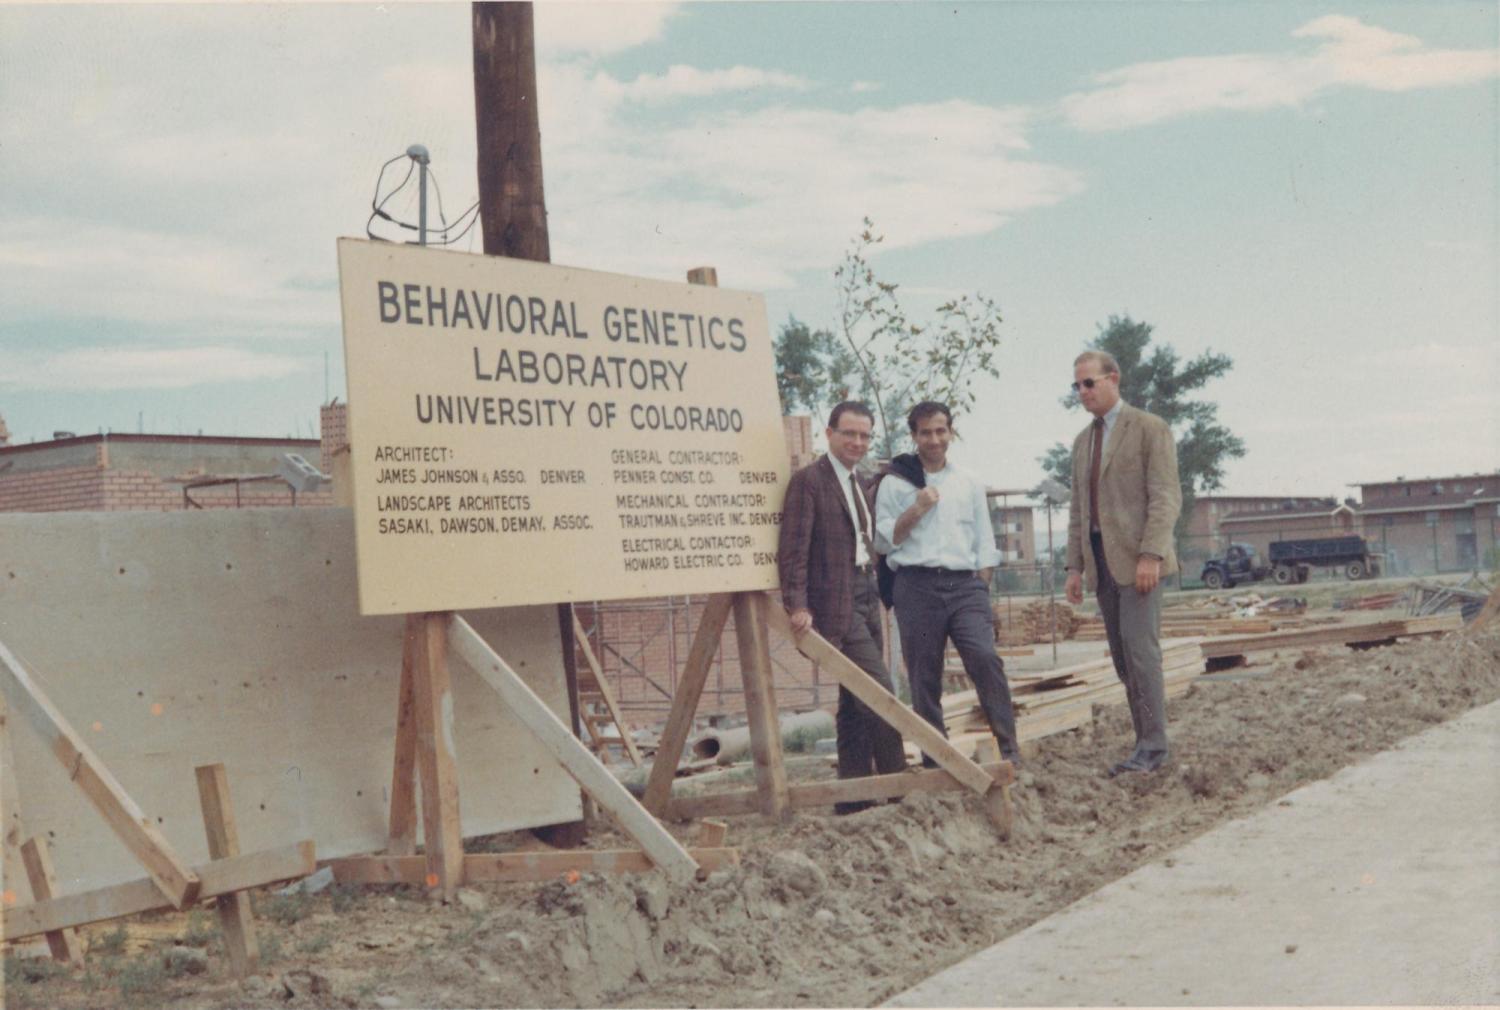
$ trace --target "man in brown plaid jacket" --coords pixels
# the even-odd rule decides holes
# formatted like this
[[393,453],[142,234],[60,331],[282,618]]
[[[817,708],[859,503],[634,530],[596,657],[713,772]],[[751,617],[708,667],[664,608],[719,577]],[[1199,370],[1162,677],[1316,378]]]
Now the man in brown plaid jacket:
[[[867,484],[854,470],[870,449],[874,418],[866,405],[848,400],[833,408],[826,432],[830,451],[792,476],[787,488],[781,524],[778,559],[783,601],[795,631],[813,628],[889,691],[893,682],[882,657],[879,600],[874,576],[873,497]],[[906,766],[902,736],[841,686],[836,717],[838,776],[844,778],[899,772]],[[871,805],[867,802],[835,804],[836,813],[851,813]]]

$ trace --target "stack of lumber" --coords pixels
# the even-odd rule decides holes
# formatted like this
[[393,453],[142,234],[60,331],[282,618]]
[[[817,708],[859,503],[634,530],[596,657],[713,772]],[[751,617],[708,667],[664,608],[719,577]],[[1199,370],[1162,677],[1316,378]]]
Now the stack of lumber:
[[[1229,614],[1170,614],[1164,611],[1162,617],[1161,633],[1163,637],[1198,637],[1220,635],[1243,635],[1269,632],[1301,623],[1297,618],[1236,618]],[[1107,637],[1102,617],[1090,617],[1080,622],[1075,638],[1080,641],[1104,641]]]
[[1439,615],[1380,621],[1348,622],[1259,634],[1211,638],[1200,643],[1204,656],[1213,659],[1284,648],[1302,648],[1332,645],[1371,645],[1392,642],[1404,638],[1432,635],[1458,630],[1462,627],[1462,618],[1457,612]]
[[[1189,604],[1178,604],[1163,608],[1161,619],[1163,637],[1177,638],[1259,634],[1299,627],[1305,622],[1305,602],[1290,598],[1275,598],[1266,600],[1257,595],[1232,597],[1227,600],[1215,597]],[[1081,641],[1103,641],[1107,638],[1101,617],[1094,616],[1082,620],[1075,637]]]
[[1405,592],[1383,592],[1383,593],[1353,597],[1346,597],[1333,600],[1332,607],[1336,610],[1377,610],[1394,608],[1405,599]]
[[[1008,675],[1020,741],[1032,740],[1090,723],[1094,704],[1124,703],[1125,696],[1111,659],[1107,656],[1051,671],[1017,672]],[[975,690],[951,693],[943,699],[945,724],[954,743],[967,752],[990,733],[977,699]],[[1197,640],[1163,643],[1163,669],[1168,698],[1185,692],[1193,679],[1204,671],[1204,654]]]
[[1012,601],[997,602],[993,606],[997,643],[1002,646],[1023,646],[1051,641],[1054,618],[1058,641],[1070,638],[1081,619],[1066,602],[1049,602],[1045,600],[1036,600],[1018,608]]

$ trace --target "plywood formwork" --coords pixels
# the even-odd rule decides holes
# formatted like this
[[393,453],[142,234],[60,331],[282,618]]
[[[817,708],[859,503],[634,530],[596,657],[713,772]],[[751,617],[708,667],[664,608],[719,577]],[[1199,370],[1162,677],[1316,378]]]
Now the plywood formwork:
[[[267,510],[183,513],[0,514],[0,637],[27,666],[46,692],[184,858],[195,864],[208,859],[193,768],[222,762],[235,784],[240,845],[251,852],[310,837],[323,858],[380,850],[385,846],[404,618],[361,618],[356,608],[352,521],[347,509]],[[442,714],[456,739],[465,836],[576,820],[582,815],[578,788],[482,679],[459,667],[453,674],[452,712]],[[67,775],[33,733],[11,732],[17,797],[27,835],[48,837],[61,893],[137,879],[140,868],[68,785]],[[466,612],[464,616],[555,713],[569,714],[556,609],[537,607]],[[6,816],[6,885],[22,880],[14,819]]]

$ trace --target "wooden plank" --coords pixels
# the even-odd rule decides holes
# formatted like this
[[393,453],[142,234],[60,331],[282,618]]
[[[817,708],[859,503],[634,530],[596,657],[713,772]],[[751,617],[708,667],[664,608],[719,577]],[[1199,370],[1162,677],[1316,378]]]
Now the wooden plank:
[[762,592],[735,593],[732,605],[746,706],[747,727],[750,733],[752,760],[761,801],[761,813],[779,819],[789,811],[788,787],[770,657],[767,614],[773,610],[785,620],[783,609]]
[[400,677],[398,691],[398,707],[390,801],[387,851],[396,855],[415,855],[418,818],[416,802],[416,764],[417,738],[415,685],[415,668],[418,661],[417,651],[421,642],[424,622],[421,614],[407,614],[405,620]]
[[571,621],[576,644],[582,655],[597,686],[596,690],[603,700],[612,720],[618,729],[625,753],[635,767],[639,767],[642,762],[640,754],[630,735],[611,688],[593,651],[584,630],[575,615]]
[[[195,770],[210,858],[217,861],[240,855],[239,839],[224,766],[218,763],[199,767]],[[229,955],[233,974],[237,977],[245,977],[258,970],[260,956],[249,895],[238,892],[231,892],[218,897],[215,901],[226,950]]]
[[[45,838],[33,837],[24,842],[20,851],[34,900],[45,901],[56,896],[57,887],[55,874]],[[66,963],[81,964],[84,958],[75,928],[46,931],[45,938],[53,960]]]
[[[144,878],[122,884],[5,909],[3,915],[3,939],[8,942],[48,932],[172,907],[163,897],[153,879]],[[310,839],[298,843],[221,860],[214,860],[192,868],[201,883],[199,898],[208,898],[308,875],[316,869],[315,845]]]
[[710,669],[710,665],[720,646],[722,634],[732,605],[732,595],[716,594],[708,598],[681,674],[670,714],[661,734],[642,803],[648,811],[659,814],[666,809],[676,771],[691,732],[693,722]]
[[142,865],[173,908],[182,909],[199,895],[200,881],[175,852],[170,844],[42,691],[15,655],[0,641],[0,685],[12,710],[22,711],[73,780],[116,835]]
[[421,628],[415,654],[414,681],[417,765],[420,777],[424,852],[427,865],[426,886],[447,901],[453,900],[462,881],[462,840],[459,803],[453,701],[447,657],[447,629],[450,622],[458,619],[445,611],[420,615]]
[[698,867],[686,851],[599,762],[487,643],[461,617],[453,616],[449,624],[449,642],[460,657],[502,696],[504,701],[543,746],[599,805],[614,815],[624,829],[672,879],[685,883],[695,878]]
[[1454,614],[1433,618],[1414,618],[1402,620],[1351,623],[1254,635],[1206,639],[1201,643],[1205,658],[1215,658],[1268,650],[1342,644],[1347,645],[1384,641],[1408,634],[1456,630],[1462,626],[1461,618]]
[[880,717],[916,744],[969,789],[983,795],[994,782],[984,770],[953,747],[941,733],[905,706],[900,701],[812,629],[799,635],[792,631],[788,617],[778,606],[767,607],[771,626],[794,642],[799,652],[815,662]]
[[[571,873],[646,873],[657,867],[643,850],[622,849],[618,850],[581,850],[470,854],[465,855],[465,879],[470,882],[533,882],[550,880]],[[418,857],[367,856],[325,860],[319,865],[331,867],[336,880],[342,884],[403,884],[420,883],[426,867]],[[739,864],[740,852],[737,848],[714,847],[696,847],[687,850],[700,867],[700,875]]]
[[[832,805],[837,802],[850,802],[887,799],[918,793],[963,790],[971,788],[944,769],[922,769],[874,776],[795,785],[791,787],[793,805],[798,808]],[[1009,762],[997,761],[984,765],[978,765],[994,785],[1007,785],[1014,781],[1015,773]]]

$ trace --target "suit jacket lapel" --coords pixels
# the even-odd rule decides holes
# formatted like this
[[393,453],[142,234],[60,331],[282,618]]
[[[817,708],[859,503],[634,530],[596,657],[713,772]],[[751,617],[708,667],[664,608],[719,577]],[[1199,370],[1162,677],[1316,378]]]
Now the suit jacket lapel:
[[857,527],[856,519],[850,513],[847,495],[840,481],[836,470],[826,454],[820,460],[820,472],[823,480],[841,506],[847,520],[851,525],[851,530]]

